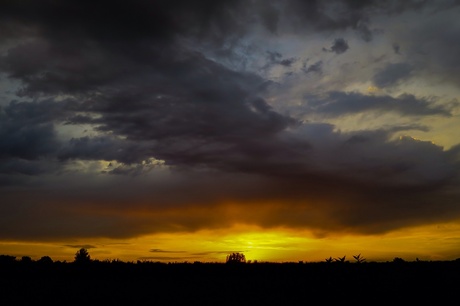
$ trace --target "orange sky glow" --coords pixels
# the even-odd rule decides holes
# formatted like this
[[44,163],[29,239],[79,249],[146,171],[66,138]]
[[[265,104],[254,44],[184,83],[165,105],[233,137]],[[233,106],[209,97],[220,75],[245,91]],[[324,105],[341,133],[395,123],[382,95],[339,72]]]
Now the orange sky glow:
[[51,255],[53,260],[57,260],[70,262],[74,260],[74,256],[79,247],[87,247],[92,258],[100,260],[120,260],[128,262],[144,261],[163,262],[224,262],[228,253],[239,252],[245,254],[247,260],[262,262],[319,262],[331,257],[336,258],[344,256],[353,263],[353,255],[361,254],[368,261],[390,261],[397,257],[410,261],[418,259],[423,260],[453,260],[460,257],[459,237],[460,231],[459,223],[449,223],[404,229],[382,235],[368,236],[350,235],[319,238],[306,231],[297,231],[282,229],[263,230],[253,226],[236,225],[227,229],[198,231],[194,233],[170,233],[150,235],[128,239],[116,239],[98,238],[45,242],[4,242],[0,244],[0,253],[13,255],[18,257],[29,256],[36,260],[46,255]]

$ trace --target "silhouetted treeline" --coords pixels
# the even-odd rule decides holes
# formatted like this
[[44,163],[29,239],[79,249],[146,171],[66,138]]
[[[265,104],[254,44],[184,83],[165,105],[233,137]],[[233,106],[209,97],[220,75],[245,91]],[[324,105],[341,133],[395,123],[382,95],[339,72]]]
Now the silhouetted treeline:
[[419,302],[432,302],[439,305],[456,299],[460,286],[460,260],[448,261],[420,261],[408,262],[397,258],[390,262],[342,262],[338,261],[310,263],[243,263],[239,264],[207,263],[162,263],[145,261],[125,262],[116,260],[106,261],[91,260],[68,262],[53,261],[48,258],[35,261],[25,258],[18,260],[11,256],[2,255],[0,259],[0,305],[27,305],[33,304],[56,305],[186,305],[327,305],[338,302],[349,302],[358,305],[369,305],[387,303],[397,304],[407,298],[413,304]]

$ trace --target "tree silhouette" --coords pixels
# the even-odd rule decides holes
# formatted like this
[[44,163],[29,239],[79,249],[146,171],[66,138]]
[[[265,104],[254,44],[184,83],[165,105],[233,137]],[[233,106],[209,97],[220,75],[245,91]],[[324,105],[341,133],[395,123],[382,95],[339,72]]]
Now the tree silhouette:
[[75,263],[88,263],[91,261],[90,256],[87,250],[88,249],[82,248],[80,250],[76,252],[75,257]]
[[357,254],[359,255],[354,255],[353,257],[356,261],[358,263],[362,263],[366,261],[367,260],[360,255],[362,254]]
[[246,263],[246,259],[244,254],[240,253],[236,252],[238,253],[234,253],[227,255],[226,262],[226,263],[231,264]]

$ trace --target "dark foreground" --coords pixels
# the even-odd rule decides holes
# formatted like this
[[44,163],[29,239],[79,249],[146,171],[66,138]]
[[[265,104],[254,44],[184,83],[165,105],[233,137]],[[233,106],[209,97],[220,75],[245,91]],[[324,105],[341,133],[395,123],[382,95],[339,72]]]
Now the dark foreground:
[[0,265],[0,305],[201,305],[331,305],[337,303],[355,303],[355,305],[381,305],[388,303],[395,305],[403,303],[410,305],[432,303],[439,305],[452,305],[456,303],[460,289],[460,260],[446,262],[360,263],[288,263],[284,264],[270,263],[244,264],[213,264],[209,263],[179,264],[105,262],[91,262],[84,265],[57,262],[44,264],[35,262],[27,263],[18,262]]

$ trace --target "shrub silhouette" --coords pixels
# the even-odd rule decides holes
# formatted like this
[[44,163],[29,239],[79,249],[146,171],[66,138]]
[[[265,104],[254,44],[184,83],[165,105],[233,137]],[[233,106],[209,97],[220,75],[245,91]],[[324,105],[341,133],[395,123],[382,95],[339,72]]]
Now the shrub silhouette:
[[227,255],[226,262],[227,264],[231,264],[246,263],[246,259],[244,254],[240,253],[236,252],[238,253],[234,253]]
[[395,257],[392,262],[395,263],[399,264],[407,262],[405,260],[399,257]]
[[83,248],[80,249],[80,250],[76,252],[75,257],[75,263],[83,264],[85,263],[89,263],[91,260],[89,253],[88,253],[87,249]]

